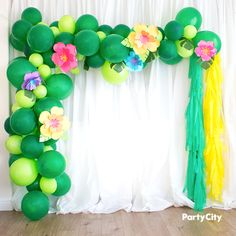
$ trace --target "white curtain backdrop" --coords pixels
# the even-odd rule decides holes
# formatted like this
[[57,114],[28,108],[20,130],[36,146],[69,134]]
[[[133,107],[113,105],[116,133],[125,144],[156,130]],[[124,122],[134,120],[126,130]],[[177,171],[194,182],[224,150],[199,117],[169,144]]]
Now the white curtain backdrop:
[[[60,142],[59,148],[67,159],[67,172],[72,180],[72,187],[69,193],[60,199],[52,198],[53,206],[51,210],[61,213],[78,212],[108,213],[123,209],[127,211],[159,211],[171,206],[180,206],[185,205],[193,207],[193,203],[183,194],[187,160],[187,154],[185,150],[185,110],[188,102],[189,82],[187,77],[188,73],[188,60],[184,60],[177,65],[169,66],[157,60],[142,72],[130,74],[127,82],[119,86],[113,86],[104,81],[99,70],[91,69],[88,73],[81,70],[81,74],[74,79],[74,94],[64,102],[66,113],[70,119],[72,124],[67,140]],[[226,140],[229,145],[228,151],[225,155],[225,182],[223,203],[214,203],[208,202],[208,206],[226,208],[235,207],[236,193],[236,135],[236,69],[235,56],[236,48],[235,44],[236,34],[236,1],[229,0],[120,0],[13,0],[10,19],[11,26],[19,17],[23,9],[29,6],[39,7],[43,15],[43,21],[49,23],[60,18],[63,14],[69,14],[77,18],[86,12],[95,15],[101,24],[108,24],[112,26],[121,23],[127,24],[131,27],[136,23],[152,24],[164,27],[167,22],[175,18],[176,13],[183,7],[190,6],[198,8],[203,17],[202,29],[214,31],[219,34],[222,40],[222,63],[224,74],[223,94],[226,130]],[[16,188],[13,197],[13,206],[19,210],[22,197],[25,192],[22,188]],[[18,54],[11,49],[11,59]]]

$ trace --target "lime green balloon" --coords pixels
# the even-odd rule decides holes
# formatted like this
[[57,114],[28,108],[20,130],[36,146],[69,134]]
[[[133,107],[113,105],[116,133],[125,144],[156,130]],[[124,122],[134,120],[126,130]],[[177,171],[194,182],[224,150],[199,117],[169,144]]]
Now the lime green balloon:
[[70,33],[66,32],[63,32],[59,34],[55,39],[55,43],[61,42],[65,44],[73,44],[74,40],[74,35]]
[[42,17],[41,13],[38,9],[33,7],[28,7],[30,8],[27,8],[23,11],[21,15],[21,19],[25,20],[29,22],[34,25],[37,24],[42,21]]
[[44,62],[44,64],[48,65],[50,68],[55,68],[55,65],[51,58],[52,58],[52,56],[54,52],[51,50],[50,51],[43,53],[42,54]]
[[158,50],[159,56],[164,59],[169,60],[173,58],[176,58],[178,56],[177,49],[177,48],[174,42],[170,40],[166,39],[164,40],[162,40],[160,46]]
[[19,51],[22,51],[23,52],[25,48],[25,43],[21,41],[16,38],[11,34],[9,38],[10,43],[13,47],[15,49]]
[[40,178],[41,180],[41,175],[38,175],[34,182],[31,184],[26,186],[26,188],[29,192],[32,191],[41,191],[39,184]]
[[21,151],[21,147],[22,137],[18,135],[12,135],[8,137],[5,143],[5,146],[9,153],[14,154],[19,154],[23,153]]
[[27,108],[20,108],[11,115],[10,120],[10,124],[15,133],[22,135],[26,135],[32,133],[36,126],[36,118],[34,113],[31,109]]
[[20,154],[16,155],[18,154],[11,154],[9,159],[8,162],[8,166],[10,167],[14,162],[20,158],[22,158],[22,155],[18,155]]
[[16,103],[15,102],[12,106],[11,110],[13,113],[19,109],[22,108]]
[[27,73],[31,73],[36,71],[37,70],[26,58],[20,57],[19,58],[15,58],[9,65],[7,69],[7,77],[11,84],[18,89],[21,89],[21,87],[24,81],[24,75]]
[[158,29],[159,33],[157,39],[158,37],[159,41],[163,40],[165,38],[165,34],[164,30],[160,27],[158,27]]
[[25,108],[29,108],[33,107],[36,101],[36,97],[34,93],[30,91],[24,90],[20,90],[16,93],[15,97],[16,103],[21,107]]
[[30,47],[36,52],[45,52],[52,48],[52,47],[54,43],[54,37],[53,33],[49,27],[41,24],[39,24],[34,26],[29,30],[27,38],[27,41]]
[[54,37],[57,37],[60,33],[59,29],[58,28],[54,26],[50,26],[51,31],[52,30]]
[[33,66],[38,67],[43,64],[43,56],[42,58],[41,54],[38,53],[34,53],[30,55],[29,60]]
[[41,99],[45,97],[46,97],[47,93],[47,90],[45,86],[44,85],[40,85],[36,87],[37,88],[33,90],[33,92],[35,95],[37,99]]
[[129,49],[120,43],[122,42],[124,38],[122,36],[113,34],[108,36],[101,42],[100,52],[102,57],[106,60],[112,63],[117,63],[121,62],[126,58],[127,58],[129,51]]
[[98,31],[102,31],[103,32],[107,35],[111,34],[113,29],[112,28],[111,26],[104,24],[105,25],[100,25],[98,29]]
[[19,20],[15,22],[12,27],[12,35],[17,39],[23,42],[26,42],[27,35],[32,26],[32,24],[27,21],[23,20]]
[[37,167],[36,162],[35,160],[30,159],[22,157],[23,158],[20,158],[14,162],[12,164],[10,167],[10,177],[13,183],[20,186],[25,186],[29,185],[34,182],[38,175]]
[[7,133],[12,135],[16,133],[12,130],[12,129],[10,125],[10,117],[9,117],[5,120],[4,124],[4,128]]
[[160,60],[166,64],[171,65],[173,65],[179,63],[182,59],[182,57],[178,55],[176,57],[169,59],[161,58],[160,56]]
[[52,74],[51,69],[48,65],[44,64],[43,64],[39,66],[38,71],[41,77],[45,80],[47,80],[47,77],[48,79],[51,75]]
[[89,56],[93,55],[98,52],[100,44],[100,40],[98,36],[94,31],[90,30],[83,30],[81,31],[75,35],[75,38],[74,43],[77,49],[77,52],[85,56]]
[[69,176],[65,173],[61,174],[60,176],[56,177],[57,187],[56,191],[53,194],[53,195],[58,196],[62,196],[66,194],[70,190],[71,186],[71,181]]
[[44,152],[45,152],[49,151],[54,150],[51,146],[44,146]]
[[80,73],[80,69],[77,67],[72,69],[71,68],[70,72],[75,75],[78,75]]
[[40,174],[44,177],[50,178],[54,178],[58,176],[64,172],[66,163],[65,164],[65,160],[62,154],[56,151],[48,151],[41,154],[41,155],[38,159],[38,170]]
[[177,47],[177,51],[180,56],[184,58],[188,58],[188,57],[192,56],[192,55],[194,52],[194,48],[193,48],[189,50],[185,48],[182,46],[181,45],[182,40],[179,40],[175,42]]
[[112,34],[116,34],[121,36],[125,38],[128,37],[129,34],[131,30],[127,25],[123,24],[119,24],[115,26],[112,32]]
[[61,32],[67,32],[73,34],[75,31],[75,21],[73,17],[68,15],[64,15],[66,16],[61,17],[59,21],[58,22],[58,27],[60,31]]
[[119,72],[115,71],[112,65],[107,60],[102,67],[102,74],[104,79],[108,82],[112,84],[120,84],[124,82],[125,82],[128,76],[128,71],[125,67]]
[[39,142],[39,137],[35,135],[28,135],[23,138],[21,144],[21,150],[24,156],[30,158],[38,158],[43,152],[44,148],[44,144],[41,142]]
[[97,34],[100,40],[101,41],[102,41],[106,38],[106,34],[102,31],[98,31]]
[[215,33],[211,31],[199,31],[193,39],[194,46],[197,47],[197,44],[202,40],[207,41],[211,41],[213,42],[215,47],[217,50],[218,53],[221,49],[221,40],[219,36]]
[[34,107],[34,111],[37,116],[38,116],[42,113],[40,112],[46,111],[50,111],[52,107],[56,106],[59,107],[63,108],[63,106],[61,102],[57,99],[52,97],[46,97],[44,98],[43,98],[37,101]]
[[30,191],[24,196],[22,201],[21,203],[21,207],[22,211],[26,217],[33,221],[39,220],[45,216],[46,216],[49,210],[49,200],[47,196],[43,193],[39,191]]
[[52,194],[56,191],[57,187],[57,182],[55,178],[48,178],[42,177],[40,180],[40,188],[42,191],[43,192],[47,194]]
[[184,27],[188,25],[192,25],[196,27],[196,29],[199,29],[202,23],[202,18],[201,14],[196,8],[190,7],[186,7],[179,11],[175,19],[184,26]]
[[184,27],[184,37],[188,39],[191,39],[195,37],[197,33],[197,29],[193,26],[192,25],[188,25]]
[[170,40],[175,41],[179,39],[183,36],[184,31],[184,27],[177,21],[173,20],[174,21],[171,21],[166,25],[164,30],[166,37]]
[[78,32],[84,30],[88,30],[97,31],[98,29],[98,22],[96,18],[92,15],[88,14],[83,14],[85,15],[80,16],[76,22],[76,32]]
[[87,57],[86,58],[86,63],[87,63],[89,67],[96,68],[98,68],[102,66],[105,62],[104,58],[98,53],[95,53],[97,54]]
[[67,98],[71,93],[73,89],[73,83],[71,78],[67,75],[63,73],[59,73],[61,74],[54,74],[49,77],[46,82],[47,92],[47,93],[49,97],[53,97],[61,100]]

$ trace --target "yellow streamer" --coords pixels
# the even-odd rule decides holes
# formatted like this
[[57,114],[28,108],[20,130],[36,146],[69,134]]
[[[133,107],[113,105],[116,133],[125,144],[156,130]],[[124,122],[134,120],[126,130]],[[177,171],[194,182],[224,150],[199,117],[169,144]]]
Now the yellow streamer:
[[208,196],[211,200],[222,201],[222,194],[224,175],[223,148],[223,139],[224,127],[223,120],[222,97],[222,90],[221,86],[223,78],[222,72],[220,64],[220,57],[219,52],[215,57],[214,61],[210,68],[207,70],[205,78],[205,94],[203,102],[204,120],[205,131],[206,139],[206,144],[204,152],[204,155],[206,167],[206,180]]

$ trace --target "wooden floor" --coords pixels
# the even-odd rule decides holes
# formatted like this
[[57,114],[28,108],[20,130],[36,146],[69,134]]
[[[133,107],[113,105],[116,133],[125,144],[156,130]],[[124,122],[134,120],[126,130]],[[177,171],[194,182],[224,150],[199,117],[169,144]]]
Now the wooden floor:
[[40,221],[34,222],[28,221],[20,212],[0,212],[0,236],[8,236],[25,235],[29,236],[40,235],[49,236],[53,235],[58,236],[65,235],[74,236],[72,235],[87,236],[98,236],[102,235],[111,236],[119,236],[123,235],[128,236],[155,236],[159,235],[163,236],[167,235],[171,235],[175,236],[182,235],[190,236],[195,235],[205,235],[203,236],[218,235],[236,235],[236,210],[229,210],[227,211],[215,209],[208,209],[204,211],[204,214],[211,213],[223,216],[220,223],[213,221],[205,221],[201,223],[197,221],[182,221],[182,213],[194,214],[193,210],[186,208],[170,208],[163,211],[152,213],[127,213],[122,211],[112,214],[77,214],[57,215],[53,214],[49,215]]

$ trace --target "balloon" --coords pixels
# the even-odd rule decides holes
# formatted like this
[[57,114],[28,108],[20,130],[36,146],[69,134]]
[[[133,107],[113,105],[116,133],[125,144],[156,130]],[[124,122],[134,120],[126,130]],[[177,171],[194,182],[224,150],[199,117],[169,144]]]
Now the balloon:
[[45,152],[49,151],[54,150],[51,146],[45,146],[44,148],[44,152]]
[[53,26],[51,26],[50,29],[52,30],[54,37],[57,37],[60,33],[59,29],[57,27]]
[[105,80],[110,83],[113,84],[120,84],[124,82],[127,78],[128,76],[128,72],[126,68],[125,67],[119,72],[115,71],[111,64],[107,60],[102,67],[102,74]]
[[57,99],[52,97],[46,97],[37,101],[34,107],[34,111],[37,116],[38,116],[42,113],[40,112],[46,111],[50,111],[52,107],[56,106],[59,107],[63,108],[63,106],[61,102]]
[[197,29],[193,26],[192,25],[188,25],[184,27],[184,37],[188,39],[191,39],[195,37],[197,33]]
[[41,99],[45,97],[46,97],[47,93],[47,90],[45,86],[44,85],[40,85],[36,87],[37,88],[33,90],[33,92],[35,95],[37,99]]
[[104,58],[98,53],[96,53],[96,54],[92,56],[86,57],[86,63],[87,63],[89,67],[96,68],[98,68],[102,66],[105,62]]
[[189,49],[187,49],[183,46],[181,46],[181,44],[183,40],[178,40],[177,42],[176,40],[176,45],[178,54],[182,57],[185,58],[187,58],[191,56],[194,52],[194,46],[193,48],[188,50]]
[[15,22],[12,27],[12,34],[15,38],[19,40],[19,41],[26,42],[27,34],[30,29],[32,26],[32,24],[27,21],[23,20],[19,20]]
[[122,61],[126,58],[127,58],[129,51],[129,49],[120,43],[122,42],[124,38],[122,36],[113,34],[108,36],[101,42],[100,52],[102,57],[106,60],[113,63],[118,63]]
[[30,48],[30,47],[27,42],[26,42],[24,46],[24,53],[27,58],[29,58],[29,56],[33,53],[35,52]]
[[4,124],[4,128],[7,133],[12,135],[16,133],[12,130],[12,129],[10,125],[10,117],[9,117],[5,120]]
[[73,34],[75,31],[75,21],[73,17],[68,15],[64,15],[66,16],[61,17],[58,23],[58,27],[61,33],[62,32],[67,32]]
[[96,18],[92,15],[88,14],[83,14],[85,15],[80,16],[76,22],[76,32],[78,32],[84,30],[88,30],[97,31],[98,29],[98,22]]
[[34,26],[29,30],[27,38],[27,41],[29,45],[34,51],[39,52],[45,52],[52,48],[52,47],[54,43],[54,37],[53,33],[49,27],[41,24],[37,24],[39,25]]
[[193,39],[194,46],[197,47],[197,44],[202,40],[207,41],[211,41],[213,42],[215,47],[217,50],[217,52],[219,52],[221,48],[221,40],[218,35],[211,31],[199,31]]
[[40,12],[37,8],[32,7],[28,7],[30,8],[27,8],[23,11],[21,15],[21,19],[23,19],[29,22],[34,25],[42,21],[42,16]]
[[166,64],[171,65],[179,63],[182,59],[182,57],[178,55],[176,57],[169,59],[161,58],[160,56],[160,60]]
[[13,113],[17,110],[21,108],[17,103],[14,103],[12,106],[11,110]]
[[30,55],[29,60],[33,66],[38,67],[43,64],[43,58],[40,54],[36,53],[34,53]]
[[47,78],[49,78],[52,73],[50,67],[48,65],[44,64],[42,64],[38,69],[38,71],[41,77],[45,80],[47,80]]
[[9,137],[8,137],[5,143],[5,146],[9,153],[14,154],[21,154],[21,150],[20,146],[21,148],[22,137],[17,135],[13,135]]
[[47,194],[52,194],[56,191],[57,187],[57,181],[53,178],[48,178],[42,177],[40,180],[40,188],[42,191],[43,192]]
[[31,108],[33,105],[34,107],[34,105],[36,101],[36,97],[33,92],[25,90],[20,90],[16,93],[15,97],[16,103],[21,107],[27,108]]
[[43,153],[44,145],[42,142],[39,142],[39,137],[38,137],[34,135],[29,135],[25,137],[24,137],[21,143],[21,149],[24,156],[30,158],[37,158]]
[[75,35],[75,38],[74,43],[77,49],[77,52],[85,56],[90,56],[98,52],[100,44],[100,40],[98,36],[94,31],[90,30],[83,30],[81,31]]
[[11,166],[13,162],[14,162],[23,156],[20,155],[12,154],[11,154],[8,162],[9,168]]
[[34,221],[38,220],[46,216],[49,210],[49,200],[47,196],[43,193],[39,191],[30,191],[32,192],[28,192],[23,198],[23,199],[21,203],[21,208],[25,216],[31,220]]
[[38,159],[38,170],[41,175],[48,178],[54,178],[58,176],[64,172],[66,163],[65,164],[65,160],[61,153],[60,153],[56,151],[48,151],[41,154],[41,155]]
[[43,59],[45,64],[49,66],[51,68],[55,68],[55,65],[51,58],[52,58],[52,56],[54,52],[51,50],[50,51],[43,53],[42,52]]
[[19,51],[24,51],[25,47],[25,44],[19,40],[17,39],[11,34],[9,38],[10,43],[13,47],[15,49]]
[[58,21],[55,21],[51,23],[50,26],[51,27],[58,27]]
[[174,20],[172,21],[171,21],[166,25],[164,30],[166,37],[170,40],[175,41],[179,39],[183,36],[184,30],[183,26],[178,22]]
[[196,8],[190,7],[186,7],[179,11],[175,19],[184,26],[184,27],[188,25],[192,25],[196,27],[196,29],[199,29],[201,25],[202,21],[202,17],[200,13]]
[[70,33],[66,32],[63,32],[59,34],[55,39],[55,43],[61,42],[65,44],[73,44],[74,40],[74,35]]
[[22,135],[26,135],[30,133],[35,129],[36,125],[36,118],[34,113],[31,109],[27,108],[20,108],[11,115],[10,120],[10,124],[15,133]]
[[162,41],[161,42],[158,52],[161,58],[168,60],[173,59],[171,58],[176,58],[178,55],[176,46],[174,42],[170,40],[166,39]]
[[121,24],[117,24],[119,25],[115,26],[112,32],[112,34],[117,34],[125,38],[128,37],[129,34],[131,30],[130,29],[127,25]]
[[60,176],[56,177],[57,187],[56,191],[53,194],[53,195],[58,196],[62,196],[66,194],[70,189],[71,187],[71,181],[69,177],[66,173],[61,174]]
[[32,191],[41,191],[39,184],[40,178],[41,180],[41,175],[38,175],[34,182],[31,184],[26,186],[26,188],[29,192]]
[[14,161],[10,167],[10,177],[14,184],[21,186],[25,186],[29,185],[34,182],[38,175],[37,168],[37,166],[35,160],[30,159],[22,157],[15,161]]
[[102,31],[103,32],[107,35],[111,34],[113,29],[112,28],[111,26],[105,24],[100,26],[99,25],[98,31]]
[[160,32],[162,37],[159,39],[160,41],[164,39],[165,38],[165,34],[164,30],[160,27],[158,27],[159,32]]
[[20,90],[24,80],[24,76],[26,73],[35,72],[36,70],[36,69],[26,58],[20,57],[15,59],[9,64],[9,65],[7,69],[7,75],[8,79],[13,86],[19,89]]
[[100,40],[100,42],[104,39],[106,38],[106,34],[103,32],[102,31],[98,31],[97,34]]

